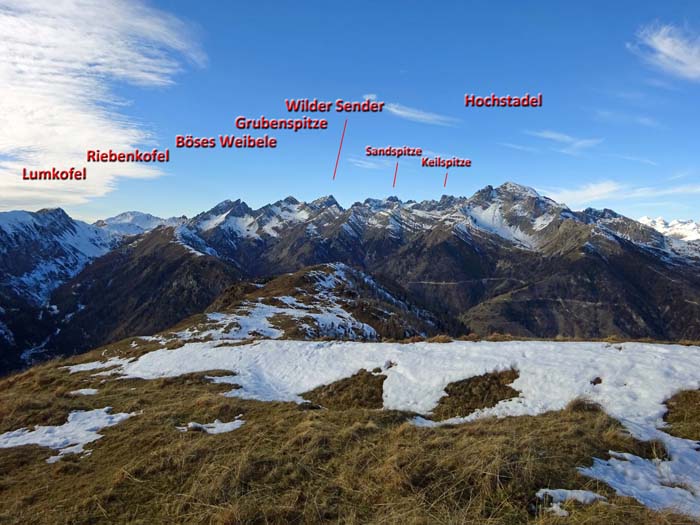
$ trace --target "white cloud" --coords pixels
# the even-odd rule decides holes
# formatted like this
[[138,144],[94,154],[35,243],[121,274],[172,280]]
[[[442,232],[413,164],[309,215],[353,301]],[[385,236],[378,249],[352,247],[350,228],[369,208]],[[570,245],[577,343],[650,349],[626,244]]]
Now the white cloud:
[[377,99],[377,94],[371,93],[363,95],[363,98],[366,99],[373,101],[376,101]]
[[693,36],[670,24],[664,25],[654,25],[641,28],[637,33],[637,41],[633,44],[628,44],[628,48],[638,54],[647,62],[671,75],[696,81],[700,81],[700,38]]
[[428,124],[444,126],[454,126],[458,121],[458,119],[434,113],[429,112],[395,103],[386,103],[386,109],[395,116],[409,120]]
[[[192,41],[183,22],[166,13],[146,6],[138,0],[81,0],[50,1],[40,0],[0,0],[0,114],[4,118],[0,130],[0,209],[31,208],[82,203],[112,191],[119,177],[140,178],[156,177],[163,174],[157,167],[133,163],[115,164],[86,164],[86,149],[127,151],[137,147],[153,147],[153,136],[142,126],[117,112],[127,104],[113,93],[109,82],[118,81],[143,86],[167,86],[181,69],[182,59],[202,66],[207,58]],[[62,169],[88,165],[88,176],[86,181],[22,181],[21,169]]]
[[597,138],[584,139],[578,138],[559,132],[548,130],[541,130],[537,131],[525,131],[529,135],[548,140],[563,146],[554,150],[569,155],[578,155],[584,150],[595,146],[603,142],[603,139]]

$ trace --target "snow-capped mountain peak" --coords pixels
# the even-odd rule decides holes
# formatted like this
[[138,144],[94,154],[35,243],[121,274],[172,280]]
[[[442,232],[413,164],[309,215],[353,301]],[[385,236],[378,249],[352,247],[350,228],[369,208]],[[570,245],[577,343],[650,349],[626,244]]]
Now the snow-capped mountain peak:
[[646,216],[639,218],[639,222],[656,230],[666,236],[686,241],[693,241],[700,240],[700,222],[696,222],[692,220],[678,220],[666,221],[663,217],[653,218]]

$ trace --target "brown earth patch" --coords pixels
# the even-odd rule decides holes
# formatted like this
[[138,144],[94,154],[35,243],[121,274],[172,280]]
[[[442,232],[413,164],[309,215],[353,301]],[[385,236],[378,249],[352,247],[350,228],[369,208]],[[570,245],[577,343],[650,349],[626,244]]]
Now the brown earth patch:
[[327,385],[320,386],[302,395],[302,397],[312,402],[327,408],[337,410],[345,410],[354,408],[373,409],[381,409],[383,405],[383,385],[386,375],[374,374],[363,369],[352,376]]
[[468,415],[476,410],[493,407],[500,401],[519,396],[519,392],[508,385],[518,378],[518,373],[514,368],[499,372],[492,372],[447,384],[445,389],[446,395],[440,398],[436,407],[432,412],[432,419],[438,421]]
[[664,419],[670,426],[664,430],[668,433],[677,437],[700,441],[700,390],[687,390],[678,393],[667,400],[666,405],[669,411],[665,414]]

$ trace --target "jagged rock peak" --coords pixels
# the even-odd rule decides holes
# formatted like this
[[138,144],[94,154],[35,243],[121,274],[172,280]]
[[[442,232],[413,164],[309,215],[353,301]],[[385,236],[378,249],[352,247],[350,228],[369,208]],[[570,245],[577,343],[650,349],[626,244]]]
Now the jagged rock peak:
[[339,204],[332,194],[331,195],[323,196],[312,201],[310,205],[314,207],[329,207],[336,206],[340,208]]
[[536,190],[530,187],[508,181],[499,186],[496,190],[499,193],[505,193],[526,196],[536,198],[540,198],[541,196]]
[[218,204],[206,213],[208,215],[218,215],[229,212],[230,215],[241,216],[248,214],[252,212],[251,208],[243,201],[240,199],[236,199],[235,201],[225,200]]

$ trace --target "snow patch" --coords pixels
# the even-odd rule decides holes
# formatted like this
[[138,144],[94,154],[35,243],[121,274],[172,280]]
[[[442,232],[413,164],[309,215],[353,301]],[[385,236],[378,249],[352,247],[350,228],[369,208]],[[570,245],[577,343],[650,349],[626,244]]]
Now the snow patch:
[[128,364],[132,359],[115,358],[111,358],[106,362],[97,361],[73,365],[63,367],[68,370],[70,374],[74,373],[105,369],[114,366],[120,366]]
[[558,516],[565,517],[570,514],[561,507],[561,503],[568,501],[577,501],[585,505],[589,505],[597,501],[608,501],[605,497],[593,492],[584,490],[550,489],[541,489],[535,495],[540,499],[551,498],[551,506],[546,509]]
[[543,499],[547,496],[550,497],[553,502],[558,503],[569,501],[576,501],[583,504],[591,504],[597,501],[606,501],[606,497],[590,491],[582,490],[554,489],[541,489],[535,494],[538,498]]
[[84,452],[84,446],[103,437],[99,432],[103,428],[113,426],[135,415],[134,413],[126,413],[110,414],[111,407],[86,411],[75,411],[70,413],[65,424],[57,426],[35,426],[34,431],[24,428],[0,434],[0,448],[8,448],[26,445],[37,445],[59,450],[59,454],[48,458],[46,463],[53,463],[64,455]]
[[86,396],[95,395],[98,393],[98,389],[90,388],[82,388],[84,389],[80,389],[69,392],[69,395],[81,395]]
[[243,415],[239,415],[232,421],[227,423],[221,422],[218,418],[212,423],[202,424],[194,422],[190,422],[185,426],[175,427],[182,432],[186,432],[192,430],[203,431],[209,434],[217,434],[230,432],[239,428],[245,423],[245,420],[239,419]]

